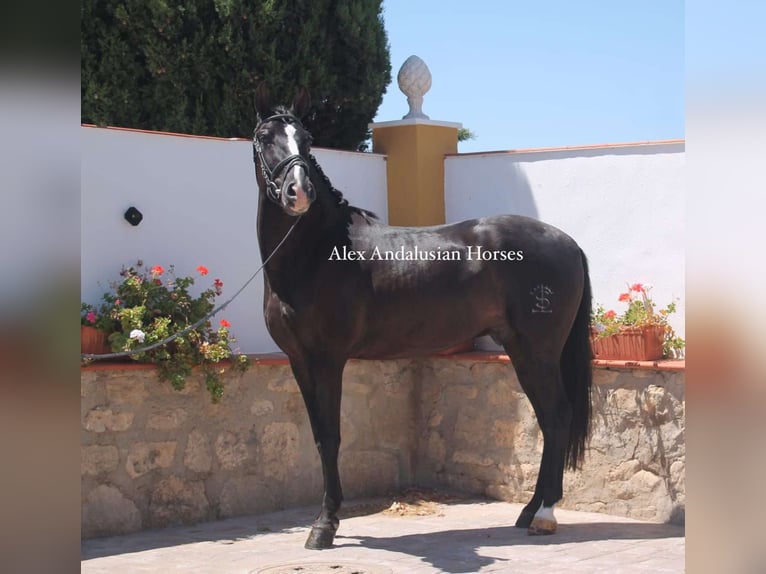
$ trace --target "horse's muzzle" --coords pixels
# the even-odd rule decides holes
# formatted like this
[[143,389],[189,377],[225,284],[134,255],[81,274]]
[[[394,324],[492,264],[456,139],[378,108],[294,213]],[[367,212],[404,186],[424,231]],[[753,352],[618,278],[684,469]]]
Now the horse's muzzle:
[[306,212],[314,201],[315,197],[315,192],[312,182],[306,177],[303,168],[297,168],[294,170],[300,174],[296,177],[290,177],[284,182],[282,197],[283,208],[288,214],[297,216]]

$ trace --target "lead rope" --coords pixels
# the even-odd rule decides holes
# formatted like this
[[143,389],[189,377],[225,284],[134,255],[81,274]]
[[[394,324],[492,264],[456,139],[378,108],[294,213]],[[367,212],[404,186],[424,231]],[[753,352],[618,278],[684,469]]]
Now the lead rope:
[[231,298],[216,308],[204,317],[181,331],[153,344],[128,351],[103,354],[81,354],[81,360],[89,361],[123,357],[133,355],[151,350],[166,344],[198,327],[229,305],[255,278],[263,269],[268,262],[278,251],[290,235],[302,217],[301,214],[296,220],[272,252],[255,272]]

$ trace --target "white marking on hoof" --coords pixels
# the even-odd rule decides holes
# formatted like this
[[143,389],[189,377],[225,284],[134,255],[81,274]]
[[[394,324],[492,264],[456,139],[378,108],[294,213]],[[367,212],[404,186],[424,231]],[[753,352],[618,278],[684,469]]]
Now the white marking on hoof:
[[557,523],[554,514],[554,507],[543,507],[542,504],[540,508],[536,513],[528,529],[528,534],[533,535],[543,535],[556,533]]
[[554,514],[554,506],[549,507],[545,507],[541,505],[541,506],[535,514],[535,518],[538,518],[556,522]]

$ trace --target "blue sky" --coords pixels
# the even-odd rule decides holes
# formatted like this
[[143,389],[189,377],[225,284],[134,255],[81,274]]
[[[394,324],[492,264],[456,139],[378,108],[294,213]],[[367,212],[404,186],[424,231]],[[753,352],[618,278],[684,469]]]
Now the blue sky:
[[374,121],[395,121],[408,112],[406,97],[400,92],[395,78],[401,65],[412,53],[424,59],[432,73],[432,87],[424,97],[423,111],[434,120],[459,122],[477,134],[477,139],[461,143],[458,150],[464,152],[652,140],[684,137],[684,5],[682,0],[645,0],[639,2],[548,0],[532,1],[504,0],[384,0],[384,19],[390,45],[392,80]]

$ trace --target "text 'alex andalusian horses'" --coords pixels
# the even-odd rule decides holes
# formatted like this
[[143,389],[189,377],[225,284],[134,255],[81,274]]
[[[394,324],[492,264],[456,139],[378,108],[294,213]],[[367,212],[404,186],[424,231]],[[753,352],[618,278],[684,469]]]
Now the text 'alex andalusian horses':
[[424,228],[390,227],[379,222],[372,213],[350,205],[331,184],[310,152],[311,137],[300,121],[309,108],[308,94],[301,89],[290,109],[270,106],[267,88],[262,84],[256,92],[257,125],[254,135],[254,157],[259,188],[258,236],[264,261],[286,239],[266,265],[264,313],[270,335],[287,356],[305,402],[322,465],[325,491],[321,508],[305,546],[318,549],[331,547],[339,524],[337,513],[343,499],[338,467],[342,374],[348,358],[399,358],[433,353],[484,334],[491,334],[511,356],[518,378],[534,409],[544,437],[544,448],[534,495],[515,523],[533,533],[550,533],[557,529],[552,506],[561,499],[564,467],[577,468],[583,457],[590,422],[591,352],[589,338],[591,296],[586,257],[576,243],[561,230],[527,217],[505,215]]

